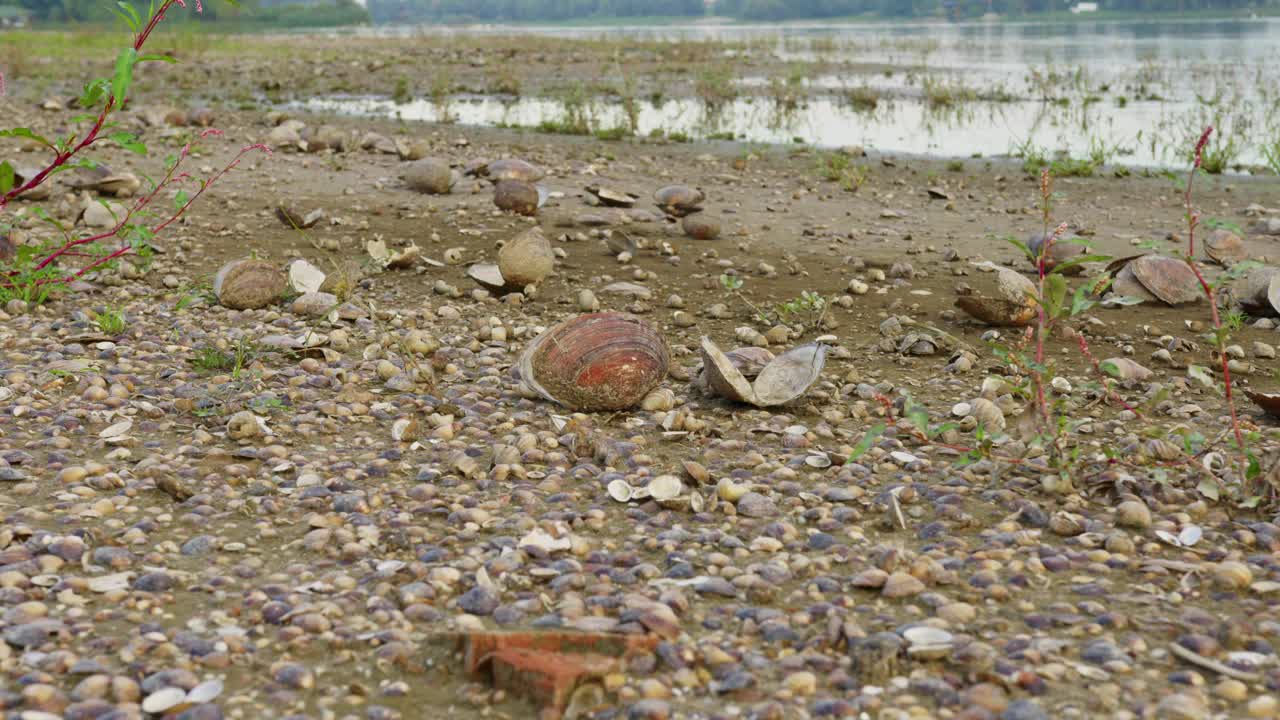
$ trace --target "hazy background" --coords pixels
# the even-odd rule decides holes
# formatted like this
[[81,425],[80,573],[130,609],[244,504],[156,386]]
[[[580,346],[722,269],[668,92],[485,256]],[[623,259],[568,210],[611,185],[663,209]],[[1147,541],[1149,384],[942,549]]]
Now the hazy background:
[[[959,21],[998,15],[1006,19],[1134,18],[1138,16],[1269,15],[1280,13],[1280,0],[1101,0],[1098,13],[1072,14],[1076,2],[1059,0],[358,0],[245,0],[238,9],[217,0],[207,0],[203,21],[248,28],[285,27],[327,27],[368,23],[497,23],[568,22],[607,23],[613,20],[676,23],[719,20],[760,21],[823,19],[869,20],[914,18]],[[31,24],[92,23],[112,21],[111,3],[103,0],[0,0],[0,17],[22,12]]]

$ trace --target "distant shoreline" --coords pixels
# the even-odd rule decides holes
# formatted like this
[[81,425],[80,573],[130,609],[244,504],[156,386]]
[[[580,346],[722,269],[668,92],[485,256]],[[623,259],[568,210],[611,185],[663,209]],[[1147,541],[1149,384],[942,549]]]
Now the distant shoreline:
[[[173,24],[175,30],[196,30],[209,33],[248,34],[263,32],[330,32],[361,28],[377,29],[381,27],[444,28],[453,31],[531,28],[553,29],[670,28],[746,28],[764,26],[783,28],[886,25],[953,26],[978,26],[988,24],[1072,24],[1138,22],[1246,21],[1252,18],[1267,19],[1280,17],[1280,7],[1251,11],[1188,11],[1180,13],[1143,13],[1104,11],[1077,15],[1069,12],[1042,13],[991,18],[967,18],[955,22],[936,17],[898,18],[862,15],[827,18],[800,18],[778,21],[750,20],[726,17],[655,16],[602,17],[563,21],[542,20],[511,22],[468,22],[448,23],[424,21],[419,23],[289,25],[277,22],[256,23],[249,19],[225,20],[205,22],[195,19]],[[89,23],[34,24],[1,32],[73,32],[100,29],[105,25]]]

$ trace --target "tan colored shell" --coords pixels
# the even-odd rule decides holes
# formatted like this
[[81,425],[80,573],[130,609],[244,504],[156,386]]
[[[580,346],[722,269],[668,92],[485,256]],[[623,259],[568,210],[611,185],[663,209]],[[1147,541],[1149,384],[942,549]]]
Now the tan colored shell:
[[955,305],[973,317],[989,325],[1006,326],[1026,325],[1037,316],[1036,295],[1037,291],[1035,284],[1021,274],[1007,268],[1000,268],[997,272],[997,294],[993,296],[970,295],[958,298]]
[[692,238],[702,240],[713,240],[720,236],[721,226],[717,220],[700,213],[687,216],[682,220],[682,228],[686,235]]
[[201,127],[211,127],[215,121],[215,116],[212,110],[207,107],[197,107],[188,113],[187,118],[190,124]]
[[1204,243],[1206,256],[1218,263],[1225,266],[1229,266],[1248,260],[1248,253],[1243,240],[1240,236],[1226,229],[1220,228],[1211,233]]
[[664,339],[653,327],[638,317],[625,313],[608,312],[582,315],[554,326],[538,336],[527,346],[518,363],[522,383],[536,394],[576,411],[624,410],[637,406],[667,375],[670,355]]
[[514,180],[529,183],[534,183],[544,178],[546,173],[539,167],[520,159],[510,158],[495,161],[490,163],[484,168],[484,172],[492,181],[497,182],[505,180]]
[[1006,427],[1006,419],[1004,413],[996,403],[986,398],[977,398],[970,402],[970,415],[976,420],[978,425],[990,432],[1002,432]]
[[494,203],[501,210],[527,216],[534,216],[544,200],[537,187],[530,183],[516,180],[502,180],[495,185],[494,196]]
[[656,477],[651,480],[647,486],[651,496],[654,500],[662,502],[674,499],[679,496],[684,490],[683,484],[679,477],[667,474]]
[[534,227],[521,233],[504,245],[498,256],[498,266],[505,285],[519,287],[537,284],[546,278],[554,269],[554,253],[540,227]]
[[654,199],[658,207],[668,214],[678,217],[682,217],[700,210],[702,204],[705,199],[705,195],[701,190],[683,185],[669,185],[661,188],[655,192]]
[[334,126],[323,125],[310,132],[304,132],[303,136],[307,144],[307,151],[311,153],[317,153],[329,150],[336,152],[344,152],[348,145],[348,138],[346,134]]
[[1185,261],[1171,257],[1156,255],[1145,255],[1131,261],[1126,267],[1131,268],[1134,276],[1150,293],[1163,302],[1173,306],[1196,302],[1203,298],[1203,291],[1195,274]]
[[1119,296],[1136,298],[1145,302],[1157,302],[1158,298],[1148,290],[1135,276],[1132,268],[1126,265],[1119,270],[1112,281],[1111,289],[1114,294]]
[[214,275],[213,290],[221,304],[232,309],[255,309],[264,307],[278,300],[286,292],[287,284],[284,272],[267,262],[253,259],[243,259],[228,262]]
[[448,194],[456,182],[457,177],[448,162],[435,158],[425,158],[409,163],[406,167],[403,174],[404,180],[410,189],[423,194]]

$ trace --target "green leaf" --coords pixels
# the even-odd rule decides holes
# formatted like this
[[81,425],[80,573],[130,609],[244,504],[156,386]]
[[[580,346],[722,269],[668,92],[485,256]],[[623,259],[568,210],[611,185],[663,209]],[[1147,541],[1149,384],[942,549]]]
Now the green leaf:
[[11,164],[7,161],[0,161],[0,195],[6,194],[13,189],[15,182],[15,171]]
[[138,140],[134,134],[126,132],[118,132],[107,136],[112,140],[118,144],[121,148],[139,155],[144,155],[148,152],[146,146]]
[[928,414],[927,409],[922,406],[910,403],[905,408],[904,413],[908,420],[921,432],[927,435],[928,429]]
[[1197,365],[1189,365],[1187,369],[1187,376],[1210,388],[1214,387],[1216,383],[1215,379],[1206,367]]
[[848,458],[848,462],[853,462],[866,453],[880,436],[884,433],[886,427],[883,423],[879,423],[864,433],[864,436],[850,454]]
[[1093,262],[1104,262],[1110,260],[1112,256],[1102,255],[1086,255],[1073,257],[1056,265],[1051,273],[1063,273],[1066,269],[1086,263]]
[[162,54],[148,54],[137,57],[137,63],[148,62],[163,62],[171,64],[176,64],[177,60],[171,56]]
[[1070,311],[1070,316],[1076,316],[1088,310],[1097,305],[1097,302],[1091,299],[1088,295],[1088,288],[1085,286],[1081,286],[1076,289],[1074,294]]
[[45,146],[53,148],[53,144],[49,140],[27,128],[16,128],[5,130],[0,130],[0,137],[6,137],[25,138],[33,140]]
[[1046,290],[1046,312],[1052,317],[1057,317],[1061,312],[1064,304],[1068,289],[1065,278],[1059,274],[1051,274],[1045,278]]
[[1112,360],[1105,360],[1100,363],[1099,368],[1105,373],[1117,378],[1121,377],[1122,372],[1118,365]]
[[1210,500],[1217,501],[1220,496],[1218,483],[1211,478],[1203,477],[1197,486],[1196,490]]
[[133,69],[138,57],[137,49],[130,47],[122,50],[117,58],[114,74],[111,83],[111,91],[118,107],[123,106],[132,82]]
[[1038,257],[1030,248],[1026,243],[1013,236],[1006,236],[1001,238],[1007,243],[1020,250],[1026,258],[1034,264],[1038,262]]
[[122,19],[132,32],[137,33],[141,26],[141,20],[136,9],[127,3],[123,2],[117,2],[117,8],[112,8],[112,12]]
[[179,189],[177,192],[174,199],[175,203],[175,209],[180,210],[184,208],[190,201],[189,194],[184,190]]

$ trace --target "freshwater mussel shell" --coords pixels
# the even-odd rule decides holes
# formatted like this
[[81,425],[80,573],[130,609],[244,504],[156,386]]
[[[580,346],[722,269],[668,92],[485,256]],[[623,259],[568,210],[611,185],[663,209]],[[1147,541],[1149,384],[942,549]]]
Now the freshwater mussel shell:
[[494,192],[494,203],[501,210],[527,216],[533,216],[545,202],[548,196],[545,190],[528,182],[517,180],[502,180],[496,184]]
[[653,196],[658,207],[668,214],[677,217],[682,217],[700,210],[702,204],[705,199],[705,195],[701,190],[683,185],[671,185],[658,189]]
[[1232,285],[1232,292],[1239,304],[1247,311],[1256,315],[1273,315],[1280,314],[1280,268],[1272,267],[1258,267]]
[[1268,415],[1275,417],[1280,417],[1280,394],[1258,392],[1245,389],[1246,396],[1263,410]]
[[583,412],[624,410],[637,406],[667,375],[670,356],[665,340],[652,326],[636,316],[624,313],[605,312],[579,316],[554,326],[538,336],[527,346],[518,363],[522,382],[540,396],[574,410]]
[[1161,255],[1144,255],[1133,260],[1125,266],[1132,271],[1134,277],[1153,295],[1161,301],[1172,306],[1195,302],[1203,298],[1203,291],[1195,274],[1187,263],[1183,260]]
[[544,178],[546,173],[541,168],[526,161],[514,158],[507,158],[498,160],[488,163],[483,172],[489,179],[495,183],[506,180],[511,180],[529,183],[534,183]]
[[1205,241],[1205,254],[1211,259],[1224,266],[1230,266],[1247,260],[1249,256],[1243,240],[1240,236],[1224,228],[1218,228]]
[[495,293],[506,293],[514,290],[508,287],[498,265],[494,263],[478,263],[470,266],[467,271],[467,276],[486,289]]
[[1036,287],[1030,280],[1015,271],[1005,268],[999,268],[997,272],[997,294],[993,296],[973,295],[962,296],[957,299],[956,306],[975,318],[987,324],[997,326],[1018,326],[1027,324],[1037,316]]
[[[1053,271],[1059,265],[1075,258],[1088,254],[1088,249],[1077,235],[1056,239],[1048,250],[1044,259],[1046,271]],[[1046,241],[1046,236],[1039,232],[1028,239],[1027,246],[1034,256],[1039,257],[1043,245]],[[1082,273],[1084,269],[1083,265],[1077,264],[1065,268],[1060,272],[1065,275],[1076,275]]]

